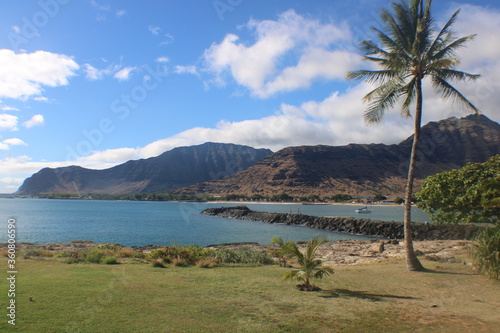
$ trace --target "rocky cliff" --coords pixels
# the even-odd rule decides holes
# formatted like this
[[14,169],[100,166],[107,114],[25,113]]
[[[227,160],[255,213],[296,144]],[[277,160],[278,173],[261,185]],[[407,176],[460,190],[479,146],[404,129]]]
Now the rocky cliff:
[[76,188],[81,193],[165,193],[183,187],[213,179],[219,179],[247,168],[273,152],[267,149],[256,149],[242,145],[214,143],[206,143],[196,146],[175,148],[156,157],[138,160],[133,160],[105,170],[95,170],[74,166],[59,168],[44,168],[24,181],[16,194],[27,195],[54,193],[76,193]]

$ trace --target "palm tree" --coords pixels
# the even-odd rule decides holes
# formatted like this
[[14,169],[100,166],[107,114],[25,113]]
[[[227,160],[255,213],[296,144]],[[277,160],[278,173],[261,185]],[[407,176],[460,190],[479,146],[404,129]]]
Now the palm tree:
[[458,16],[459,10],[454,13],[440,31],[435,29],[431,11],[432,0],[412,0],[408,2],[392,3],[393,13],[381,9],[380,18],[384,26],[384,31],[372,27],[381,43],[380,47],[371,40],[361,41],[361,50],[364,54],[364,59],[373,62],[379,66],[380,70],[361,70],[350,72],[346,76],[350,79],[363,80],[368,83],[380,85],[366,95],[363,100],[370,103],[364,115],[367,124],[380,122],[385,112],[401,102],[401,116],[411,117],[410,106],[416,105],[414,117],[414,133],[407,180],[405,202],[404,231],[407,269],[417,271],[424,269],[414,253],[411,230],[411,205],[417,152],[420,134],[423,100],[422,83],[425,77],[429,78],[436,92],[446,99],[450,98],[454,101],[464,105],[477,114],[479,110],[452,85],[447,81],[475,81],[480,75],[473,75],[454,69],[461,63],[454,54],[476,35],[458,38],[455,37],[452,27]]
[[327,275],[333,274],[333,270],[329,267],[321,267],[323,262],[319,259],[316,259],[316,252],[320,245],[326,242],[327,240],[323,238],[315,237],[308,242],[305,253],[300,251],[294,242],[289,241],[283,242],[279,236],[274,236],[271,243],[280,245],[283,255],[292,258],[296,258],[300,268],[292,270],[292,271],[283,275],[281,280],[294,280],[303,281],[303,284],[297,286],[302,290],[314,290],[317,288],[309,282],[312,278],[316,278],[320,279]]

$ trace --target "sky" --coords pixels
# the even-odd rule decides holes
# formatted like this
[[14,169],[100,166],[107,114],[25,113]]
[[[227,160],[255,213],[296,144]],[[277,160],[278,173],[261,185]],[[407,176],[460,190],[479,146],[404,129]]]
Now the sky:
[[[401,117],[398,110],[388,111],[380,124],[367,126],[362,118],[367,106],[361,98],[373,88],[366,83],[346,80],[346,72],[371,67],[360,55],[359,42],[376,37],[370,27],[381,28],[378,10],[391,8],[387,0],[319,0],[303,1],[281,0],[145,0],[141,1],[123,0],[2,0],[0,4],[0,193],[14,193],[25,179],[43,168],[75,165],[96,169],[108,168],[128,160],[153,157],[176,147],[201,144],[208,141],[240,144],[277,151],[285,147],[303,145],[345,145],[351,143],[397,143],[412,135],[413,120]],[[458,8],[462,9],[454,28],[458,36],[478,34],[458,55],[462,62],[458,69],[483,76],[477,82],[455,85],[490,119],[500,122],[500,2],[496,0],[478,0],[458,1],[434,0],[433,7],[436,27],[440,28]],[[471,112],[435,95],[430,85],[424,84],[424,123],[454,116],[463,117]]]

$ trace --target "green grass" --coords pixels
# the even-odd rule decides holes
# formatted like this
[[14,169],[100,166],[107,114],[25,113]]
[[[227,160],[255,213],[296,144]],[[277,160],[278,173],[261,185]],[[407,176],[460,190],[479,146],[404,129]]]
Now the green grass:
[[[355,266],[337,267],[333,276],[315,282],[324,290],[320,292],[299,292],[293,282],[281,282],[280,278],[287,269],[276,266],[241,266],[206,269],[195,267],[154,268],[149,264],[123,264],[117,265],[75,264],[71,265],[50,261],[19,260],[17,264],[17,324],[14,328],[7,324],[5,314],[1,314],[0,331],[15,332],[259,332],[492,332],[500,326],[500,283],[472,273],[469,267],[462,264],[442,264],[436,269],[436,262],[422,261],[425,265],[435,271],[424,273],[407,272],[401,262]],[[4,310],[7,303],[7,280],[3,277],[0,281],[0,301]],[[6,258],[0,258],[1,267],[6,267]],[[28,301],[32,295],[34,302]]]

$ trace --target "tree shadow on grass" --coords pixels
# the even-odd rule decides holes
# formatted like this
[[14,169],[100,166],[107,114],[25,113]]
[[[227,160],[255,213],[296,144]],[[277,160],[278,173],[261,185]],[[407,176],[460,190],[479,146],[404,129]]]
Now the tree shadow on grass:
[[441,274],[452,275],[456,275],[469,276],[478,275],[477,273],[471,272],[457,272],[449,271],[445,268],[438,266],[436,266],[436,269],[429,269],[425,268],[422,272],[422,273]]
[[322,290],[319,297],[326,298],[348,298],[346,297],[365,299],[372,301],[381,301],[386,298],[405,299],[419,299],[414,297],[408,296],[404,296],[385,294],[379,294],[369,293],[365,291],[357,291],[345,289],[333,289],[331,290]]

